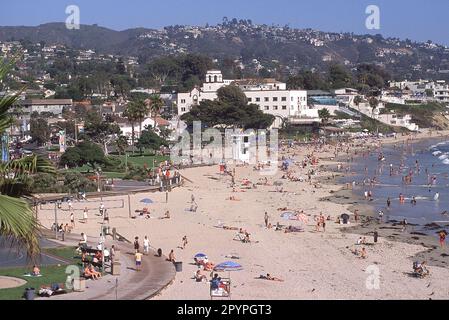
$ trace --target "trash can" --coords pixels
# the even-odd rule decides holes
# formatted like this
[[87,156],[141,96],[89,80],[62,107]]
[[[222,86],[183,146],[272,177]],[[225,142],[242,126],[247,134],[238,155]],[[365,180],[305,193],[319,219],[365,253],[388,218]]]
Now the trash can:
[[86,288],[86,280],[84,278],[80,278],[78,279],[74,279],[73,282],[73,290],[76,292],[84,292]]
[[33,288],[26,288],[25,291],[25,299],[28,300],[34,300],[35,293],[35,289]]
[[182,270],[182,262],[174,262],[176,272],[181,272]]
[[112,276],[113,275],[120,275],[120,271],[121,263],[119,262],[115,262],[115,260],[112,264],[111,269]]

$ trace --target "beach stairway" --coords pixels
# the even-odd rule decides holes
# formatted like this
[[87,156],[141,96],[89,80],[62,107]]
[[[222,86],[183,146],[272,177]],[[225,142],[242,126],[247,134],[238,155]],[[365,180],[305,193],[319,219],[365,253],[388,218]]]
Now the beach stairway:
[[339,109],[338,111],[342,112],[352,117],[359,118],[361,117],[360,113],[355,111],[353,108],[352,110],[346,107],[339,107]]

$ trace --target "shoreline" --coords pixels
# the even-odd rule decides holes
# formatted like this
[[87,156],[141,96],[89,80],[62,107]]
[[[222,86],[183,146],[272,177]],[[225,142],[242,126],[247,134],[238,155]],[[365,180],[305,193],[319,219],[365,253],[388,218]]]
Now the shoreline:
[[[323,183],[327,183],[340,186],[340,189],[336,191],[331,196],[321,199],[324,201],[329,201],[347,206],[348,211],[354,214],[355,210],[359,211],[360,223],[342,228],[341,231],[347,233],[363,236],[371,236],[376,228],[380,237],[384,237],[389,240],[399,242],[423,246],[423,251],[410,258],[411,261],[427,261],[429,266],[448,267],[449,263],[449,254],[438,252],[439,245],[435,238],[430,235],[414,231],[414,225],[409,223],[406,230],[402,232],[402,227],[401,222],[393,219],[380,223],[377,221],[377,212],[374,205],[359,197],[353,192],[352,188],[347,189],[344,183],[339,181],[343,175],[337,175],[333,178],[324,180]],[[449,134],[444,134],[437,136],[420,137],[407,142],[413,145],[425,142],[434,143],[436,139],[440,140],[449,140]],[[391,146],[396,144],[406,142],[402,139],[399,141],[389,141],[380,144],[383,146],[387,145]],[[347,160],[341,157],[335,160],[335,163],[341,162],[347,164]],[[449,223],[440,225],[438,229],[449,227]],[[363,161],[358,155],[353,161]]]

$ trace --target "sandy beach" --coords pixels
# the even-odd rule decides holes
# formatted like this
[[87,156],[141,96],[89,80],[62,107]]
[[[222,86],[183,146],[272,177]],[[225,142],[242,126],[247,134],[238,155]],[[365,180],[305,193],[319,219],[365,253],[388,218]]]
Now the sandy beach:
[[[243,270],[231,273],[232,299],[449,299],[448,279],[449,268],[441,266],[430,266],[430,276],[424,279],[411,277],[413,257],[427,250],[422,244],[391,240],[380,232],[379,243],[366,245],[367,258],[363,259],[353,254],[351,250],[360,247],[355,245],[360,235],[354,232],[341,232],[349,226],[336,223],[337,216],[350,211],[350,202],[327,201],[322,199],[333,195],[344,187],[331,180],[333,173],[325,170],[325,166],[335,166],[334,156],[335,146],[314,147],[296,146],[282,150],[281,155],[294,156],[295,164],[290,166],[294,176],[304,178],[302,182],[281,178],[286,173],[279,169],[275,175],[265,176],[251,166],[235,166],[237,188],[233,193],[230,176],[220,174],[218,165],[186,169],[180,173],[193,182],[185,181],[184,185],[171,191],[166,204],[165,193],[151,193],[130,195],[130,204],[127,196],[105,197],[105,206],[109,212],[111,226],[128,239],[149,237],[152,248],[161,248],[166,256],[172,248],[177,261],[183,261],[183,271],[178,273],[173,283],[153,299],[210,299],[208,282],[195,282],[193,276],[197,269],[192,257],[199,252],[206,253],[210,261],[216,263],[231,260],[243,265]],[[76,222],[75,233],[86,232],[90,238],[99,237],[101,217],[97,215],[100,200],[90,198],[88,202],[74,202]],[[264,212],[269,214],[269,223],[304,227],[304,232],[285,233],[264,226]],[[303,211],[308,217],[308,223],[281,219],[281,212],[294,210]],[[49,205],[39,210],[39,220],[48,227],[54,222],[54,213]],[[251,243],[246,243],[233,239],[239,231],[223,229],[222,225],[246,229],[250,233]],[[128,205],[132,212],[145,206],[150,208],[152,219],[129,218]],[[321,213],[331,218],[326,223],[326,231],[316,232],[314,217]],[[313,153],[319,160],[318,164],[313,166],[309,164],[304,168],[299,165],[304,158]],[[259,275],[268,273],[284,280],[280,282],[257,279]],[[88,223],[80,223],[84,206],[89,208]],[[186,211],[190,206],[192,193],[198,206],[197,212]],[[69,210],[60,213],[58,219],[65,223],[69,223]],[[381,143],[399,143],[408,137],[398,137],[398,139],[384,139]],[[246,189],[240,184],[246,178],[257,188]],[[147,197],[153,200],[153,204],[143,205],[140,200]],[[187,236],[188,242],[184,250],[180,248],[183,236]],[[309,169],[316,171],[310,182],[306,181]],[[159,219],[167,210],[171,211],[171,219]],[[374,145],[376,141],[357,143],[363,146]],[[229,259],[226,255],[238,256],[240,259]],[[373,236],[366,236],[369,243],[373,242]],[[229,272],[221,272],[220,276],[227,277]],[[272,185],[277,181],[282,182],[282,186]],[[232,196],[239,200],[226,200]],[[290,210],[277,210],[284,207]],[[351,227],[354,220],[351,215]],[[209,280],[209,272],[205,272]]]

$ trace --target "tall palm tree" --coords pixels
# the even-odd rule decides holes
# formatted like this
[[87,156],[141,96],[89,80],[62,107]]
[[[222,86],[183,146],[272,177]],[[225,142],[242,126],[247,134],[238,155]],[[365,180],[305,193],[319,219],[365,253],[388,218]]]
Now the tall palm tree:
[[127,106],[123,114],[128,120],[131,124],[132,132],[131,136],[132,146],[132,152],[134,155],[135,137],[135,124],[137,120],[138,122],[138,115],[136,107],[134,103],[130,102]]
[[[145,119],[149,112],[149,107],[145,101],[146,100],[140,99],[135,99],[137,100],[132,100],[128,105],[131,109],[135,118],[135,120],[137,120],[139,124],[139,139],[142,135],[142,123]],[[140,153],[142,153],[142,148],[140,148]]]
[[[29,204],[21,197],[26,191],[26,181],[30,175],[39,172],[55,173],[54,167],[46,160],[35,155],[21,159],[8,161],[0,164],[0,235],[11,242],[19,245],[19,247],[26,249],[29,257],[34,258],[40,251],[39,243],[40,225]],[[8,95],[0,96],[0,136],[3,136],[5,132],[14,122],[13,118],[9,112],[19,96],[20,92],[13,95]],[[0,61],[0,84],[6,76],[16,61],[14,60],[8,64],[4,61]]]
[[156,119],[159,114],[160,114],[161,110],[161,108],[164,106],[164,102],[159,95],[152,95],[150,98],[150,111],[153,118],[154,123],[154,127],[153,129],[155,132],[156,128]]

